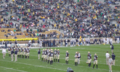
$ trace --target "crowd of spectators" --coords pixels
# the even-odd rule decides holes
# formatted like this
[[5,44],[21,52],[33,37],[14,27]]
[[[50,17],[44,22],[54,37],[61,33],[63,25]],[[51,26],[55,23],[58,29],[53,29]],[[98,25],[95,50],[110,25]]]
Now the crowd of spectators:
[[[85,37],[111,37],[115,36],[120,35],[120,29],[119,31],[120,25],[119,27],[120,21],[120,16],[119,3],[116,3],[120,1],[118,0],[105,0],[105,2],[99,2],[96,0],[78,0],[78,2],[75,2],[75,0],[3,0],[5,1],[1,1],[0,8],[0,28],[10,28],[15,27],[18,29],[25,28],[27,32],[28,31],[32,29],[37,29],[38,32],[36,33],[43,32],[43,29],[47,31],[49,28],[56,29],[64,33],[64,36],[59,36],[62,38],[79,38],[80,36]],[[40,36],[40,33],[39,35],[32,31],[32,33],[35,36]],[[47,35],[44,35],[43,38]],[[30,34],[31,32],[31,31],[29,32]],[[115,20],[115,25],[114,23]],[[51,33],[50,35],[52,35]],[[53,35],[55,35],[54,33]]]

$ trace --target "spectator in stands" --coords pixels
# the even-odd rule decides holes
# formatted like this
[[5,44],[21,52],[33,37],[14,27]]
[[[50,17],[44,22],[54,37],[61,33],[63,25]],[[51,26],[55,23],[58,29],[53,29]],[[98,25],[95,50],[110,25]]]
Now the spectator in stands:
[[14,36],[14,32],[12,30],[11,32],[11,36]]

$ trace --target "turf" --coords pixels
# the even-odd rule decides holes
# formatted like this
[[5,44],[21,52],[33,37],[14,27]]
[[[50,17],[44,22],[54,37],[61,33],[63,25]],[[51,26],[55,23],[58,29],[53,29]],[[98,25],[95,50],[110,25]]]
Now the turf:
[[[106,51],[109,51],[110,55],[111,53],[110,45],[91,45],[89,46],[81,46],[77,47],[79,46],[73,47],[63,47],[59,48],[60,50],[60,63],[54,62],[53,65],[51,65],[46,62],[41,61],[41,60],[42,59],[38,60],[37,53],[38,49],[31,49],[30,53],[30,57],[31,58],[27,59],[18,58],[18,61],[16,62],[12,62],[10,57],[7,55],[9,54],[7,54],[5,59],[2,58],[2,54],[0,50],[0,72],[67,72],[67,68],[69,67],[73,69],[74,71],[75,72],[109,72],[109,68],[107,64],[106,66],[106,60],[105,55]],[[120,72],[120,55],[119,57],[120,53],[120,44],[114,44],[114,52],[116,56],[116,65],[114,66],[112,66],[113,72]],[[79,51],[81,55],[81,58],[80,65],[76,66],[74,64],[74,58],[75,60],[74,56],[76,51]],[[87,52],[90,51],[92,55],[92,66],[90,67],[88,67],[87,63],[86,65],[87,56]],[[94,68],[94,69],[92,68],[93,64],[93,57],[96,52],[98,56],[98,69]],[[69,65],[65,64],[65,54],[68,49],[70,55],[69,58]],[[53,49],[55,49],[54,47]]]

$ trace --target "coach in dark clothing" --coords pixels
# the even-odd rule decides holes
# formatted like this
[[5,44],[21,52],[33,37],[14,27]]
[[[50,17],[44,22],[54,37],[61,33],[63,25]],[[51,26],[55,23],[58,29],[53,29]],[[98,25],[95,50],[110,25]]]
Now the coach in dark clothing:
[[7,48],[7,42],[3,43],[5,44],[5,48]]
[[114,47],[115,46],[111,45],[111,50],[113,54]]
[[53,40],[53,47],[55,47],[55,40]]
[[68,47],[70,44],[70,40],[68,38],[67,43],[68,41]]
[[47,39],[46,41],[46,45],[48,48],[49,44],[49,41]]
[[31,43],[32,43],[32,47],[34,42],[35,44],[34,38]]
[[34,39],[33,38],[32,43],[35,43]]
[[40,48],[38,51],[38,59],[40,59]]
[[43,44],[42,44],[44,48],[45,46],[45,40],[43,40]]
[[49,40],[49,47],[51,47],[51,40]]
[[116,57],[114,53],[112,53],[113,65],[115,65],[115,57]]
[[17,41],[15,41],[15,48],[17,45]]

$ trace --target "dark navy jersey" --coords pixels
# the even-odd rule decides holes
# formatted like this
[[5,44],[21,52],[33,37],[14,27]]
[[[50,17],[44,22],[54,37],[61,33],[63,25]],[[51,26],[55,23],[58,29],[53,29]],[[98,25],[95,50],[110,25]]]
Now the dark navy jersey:
[[111,49],[114,49],[114,46],[112,44]]
[[38,54],[40,54],[40,50],[38,50]]
[[112,54],[112,59],[115,60],[115,56],[116,55]]
[[50,57],[53,57],[54,55],[54,53],[52,51],[50,54]]
[[94,60],[97,60],[98,56],[96,55],[94,55]]
[[88,59],[91,59],[91,54],[88,54],[87,58],[88,56]]
[[15,41],[15,44],[17,44],[17,41]]
[[11,53],[12,54],[15,52],[12,50]]
[[16,55],[18,51],[16,49],[15,53]]
[[69,53],[66,53],[66,57],[69,57]]

